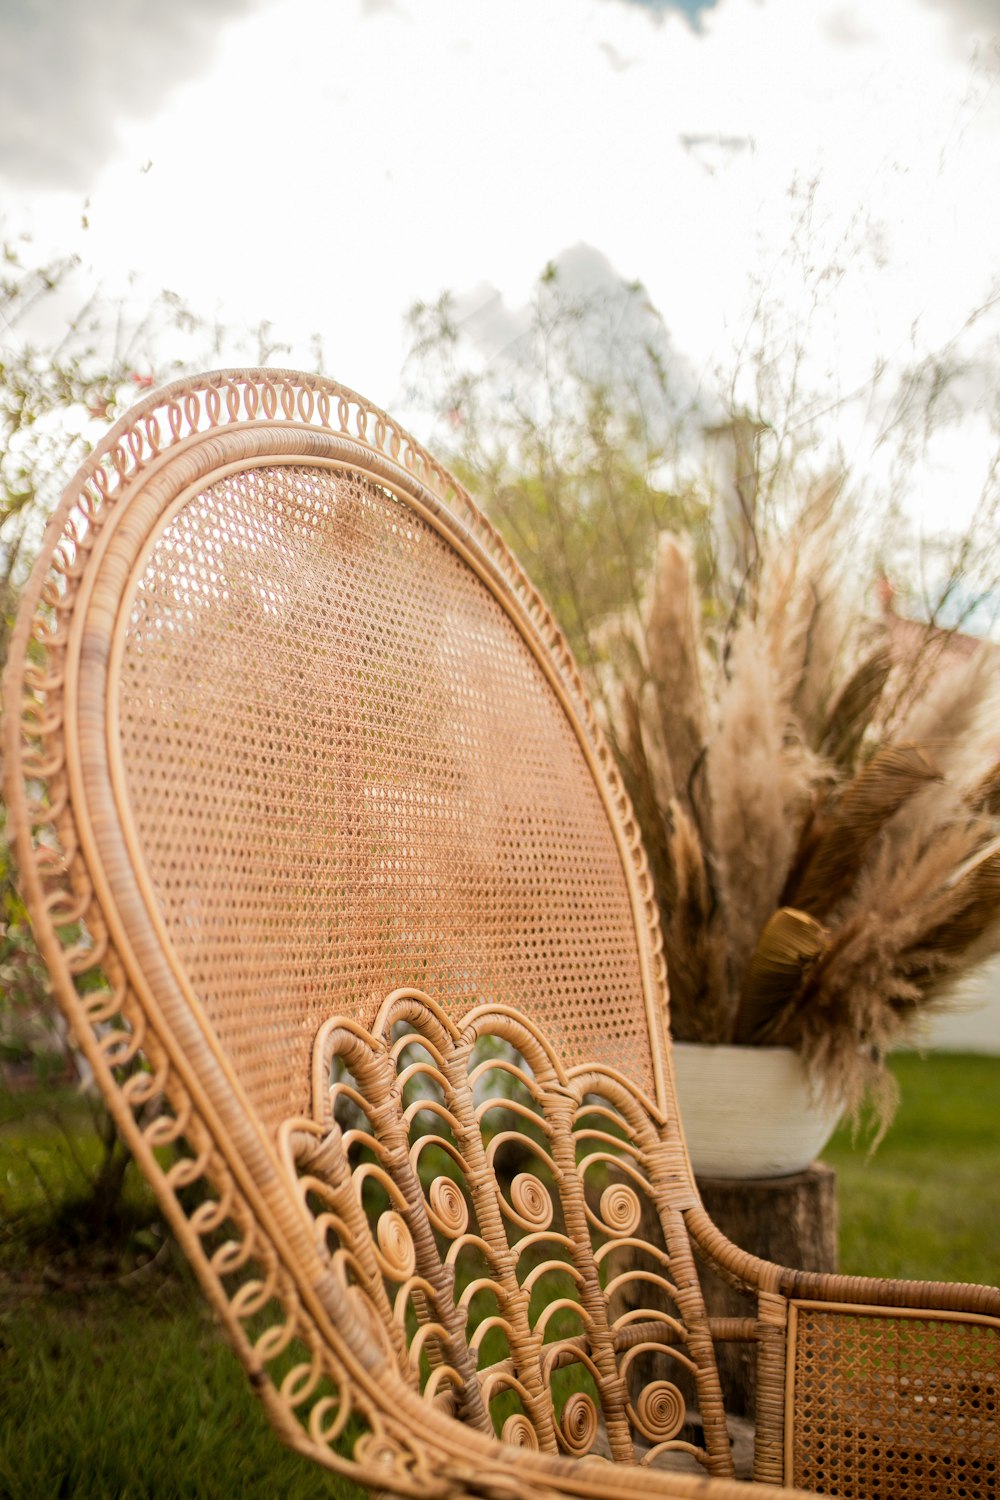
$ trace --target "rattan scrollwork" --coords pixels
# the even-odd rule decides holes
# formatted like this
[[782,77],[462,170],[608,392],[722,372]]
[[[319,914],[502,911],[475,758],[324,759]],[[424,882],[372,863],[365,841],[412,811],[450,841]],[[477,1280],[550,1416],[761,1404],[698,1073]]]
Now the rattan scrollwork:
[[[289,1165],[315,1215],[316,1231],[341,1271],[379,1308],[405,1377],[450,1411],[523,1446],[580,1457],[599,1449],[620,1461],[648,1462],[667,1451],[685,1451],[707,1466],[708,1451],[681,1438],[686,1407],[669,1371],[684,1366],[704,1388],[705,1405],[718,1398],[713,1366],[696,1360],[686,1318],[705,1326],[700,1299],[690,1291],[691,1257],[683,1227],[664,1213],[650,1240],[636,1233],[668,1200],[683,1167],[679,1144],[655,1106],[610,1069],[564,1070],[541,1032],[509,1009],[479,1008],[459,1027],[427,996],[411,989],[388,998],[370,1035],[343,1017],[321,1028],[314,1057],[314,1117],[285,1123]],[[643,1390],[630,1390],[629,1370],[639,1353],[659,1356],[663,1377]],[[616,1294],[625,1282],[654,1289],[653,1305],[616,1309]]]

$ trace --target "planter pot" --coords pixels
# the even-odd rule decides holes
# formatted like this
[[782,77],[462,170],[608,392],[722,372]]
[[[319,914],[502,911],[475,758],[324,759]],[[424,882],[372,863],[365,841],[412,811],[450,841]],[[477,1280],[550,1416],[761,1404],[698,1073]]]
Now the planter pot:
[[842,1113],[840,1106],[815,1097],[797,1054],[789,1048],[714,1046],[691,1043],[673,1043],[674,1072],[679,1109],[695,1176],[718,1178],[757,1178],[786,1176],[805,1170],[826,1144]]

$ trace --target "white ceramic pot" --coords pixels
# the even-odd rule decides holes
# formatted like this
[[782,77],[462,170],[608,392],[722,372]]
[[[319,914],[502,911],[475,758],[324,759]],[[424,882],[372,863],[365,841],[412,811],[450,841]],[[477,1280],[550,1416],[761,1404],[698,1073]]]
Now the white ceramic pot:
[[824,1147],[843,1113],[840,1106],[815,1097],[798,1056],[792,1049],[780,1047],[745,1047],[674,1042],[673,1051],[675,1080],[680,1114],[695,1175],[707,1177],[747,1178],[787,1176],[806,1169]]

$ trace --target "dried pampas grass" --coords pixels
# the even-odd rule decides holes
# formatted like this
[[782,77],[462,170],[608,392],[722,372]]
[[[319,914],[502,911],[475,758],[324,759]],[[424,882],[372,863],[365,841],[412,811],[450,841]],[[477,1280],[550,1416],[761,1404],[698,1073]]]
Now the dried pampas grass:
[[918,1036],[922,1018],[953,1001],[955,982],[1000,948],[1000,661],[997,651],[903,622],[866,620],[831,561],[832,492],[806,509],[803,535],[758,567],[753,594],[745,596],[720,640],[713,635],[714,612],[699,610],[694,561],[686,543],[661,538],[645,616],[619,624],[618,679],[609,726],[647,844],[662,915],[675,1037],[688,1040],[791,1045],[801,1053],[820,1089],[858,1110],[866,1097],[884,1128],[895,1100],[885,1060],[890,1048]]
[[973,945],[977,963],[1000,950],[1000,853],[979,857],[981,829],[971,824],[944,829],[931,845],[918,833],[900,853],[885,847],[860,875],[852,902],[794,998],[774,1018],[768,1039],[798,1047],[827,1091],[857,1111],[868,1089],[882,1111],[891,1100],[882,1090],[884,1058],[892,1048],[913,1037],[920,1021],[949,1002],[956,978],[968,964]]
[[727,983],[731,995],[738,997],[744,975],[762,929],[777,904],[796,845],[797,827],[803,810],[808,807],[814,779],[814,765],[795,736],[763,632],[757,622],[745,619],[734,639],[729,660],[729,675],[720,688],[716,727],[706,747],[717,892],[726,913]]
[[672,1004],[677,1024],[683,1031],[696,1030],[706,1041],[724,1043],[730,1035],[732,1003],[724,971],[725,948],[717,939],[715,916],[716,903],[700,839],[691,819],[677,801],[670,808],[670,829],[667,848],[672,898],[664,913],[665,942],[670,962]]
[[691,808],[695,797],[695,779],[708,731],[708,716],[702,666],[703,653],[693,561],[688,544],[668,533],[659,537],[645,626],[645,649],[650,671],[647,698],[650,709],[655,703],[659,733],[652,736],[668,755],[673,783],[682,802]]
[[921,745],[932,755],[951,781],[967,780],[981,772],[985,759],[995,758],[1000,730],[1000,674],[997,670],[996,648],[982,644],[957,664],[947,661],[947,637],[934,641],[929,649],[934,670],[928,679],[923,662],[906,663],[903,668],[925,684],[922,692],[909,706],[894,730],[894,737]]

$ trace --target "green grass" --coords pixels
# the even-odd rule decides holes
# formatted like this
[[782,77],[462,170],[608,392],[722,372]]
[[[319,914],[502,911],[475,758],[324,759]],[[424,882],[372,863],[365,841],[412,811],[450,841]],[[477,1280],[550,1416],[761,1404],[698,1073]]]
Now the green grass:
[[[51,1198],[72,1197],[96,1162],[96,1143],[87,1140],[88,1108],[77,1099],[51,1095],[0,1100],[0,1500],[145,1500],[222,1500],[308,1500],[361,1493],[286,1450],[272,1434],[237,1362],[222,1342],[191,1276],[173,1252],[161,1251],[157,1265],[119,1285],[100,1275],[74,1292],[68,1251],[53,1255],[23,1233],[23,1224],[45,1210]],[[1000,1278],[1000,1151],[1000,1058],[905,1055],[894,1062],[903,1097],[895,1123],[874,1157],[842,1131],[825,1154],[838,1173],[841,1222],[841,1269],[847,1273],[995,1282]],[[144,1184],[136,1177],[126,1191],[138,1217],[151,1204]],[[80,1137],[72,1148],[54,1118],[52,1104]]]
[[852,1144],[850,1130],[840,1130],[823,1157],[837,1171],[842,1273],[997,1284],[1000,1280],[1000,1058],[957,1054],[901,1054],[893,1059],[893,1071],[900,1086],[901,1104],[887,1136],[872,1156],[864,1143]]
[[[151,1192],[136,1170],[129,1168],[121,1212],[106,1229],[103,1243],[82,1244],[73,1213],[83,1210],[87,1185],[102,1153],[90,1106],[71,1091],[0,1095],[0,1500],[147,1500],[279,1500],[359,1500],[362,1492],[290,1451],[275,1436],[241,1369],[220,1335],[190,1271],[172,1246],[164,1243]],[[155,1263],[140,1267],[160,1247]]]
[[286,1449],[273,1434],[236,1361],[223,1344],[189,1275],[175,1272],[135,1292],[106,1288],[83,1295],[57,1293],[42,1297],[6,1297],[0,1304],[0,1493],[7,1500],[56,1500],[60,1497],[85,1497],[89,1500],[232,1500],[311,1500],[362,1493]]

